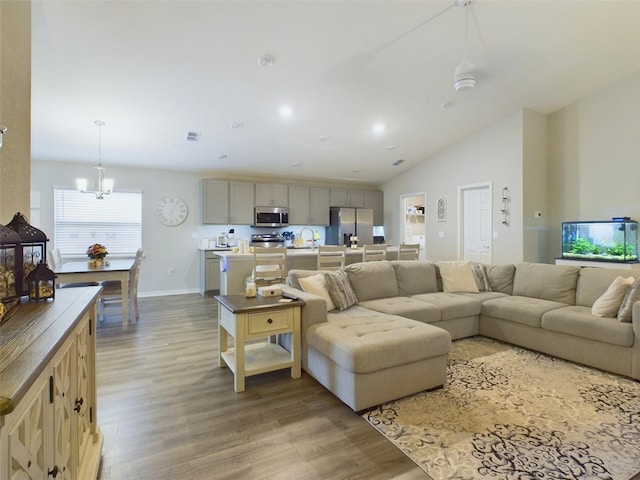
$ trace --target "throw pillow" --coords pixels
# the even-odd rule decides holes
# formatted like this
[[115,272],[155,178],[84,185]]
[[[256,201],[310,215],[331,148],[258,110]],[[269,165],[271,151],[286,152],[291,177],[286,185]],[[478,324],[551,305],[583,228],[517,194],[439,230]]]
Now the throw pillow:
[[629,277],[626,279],[618,275],[613,281],[604,294],[599,297],[594,303],[592,307],[592,314],[597,316],[615,318],[627,291],[629,287],[634,281],[633,277]]
[[323,298],[327,305],[327,311],[333,310],[336,308],[328,291],[325,276],[321,273],[320,273],[307,277],[297,279],[303,291],[317,295]]
[[622,322],[632,322],[632,314],[633,304],[638,301],[640,301],[640,277],[638,277],[628,289],[623,300],[617,315],[618,320]]
[[492,291],[489,279],[485,265],[481,264],[472,264],[472,270],[474,277],[475,281],[479,291]]
[[457,292],[471,292],[476,293],[479,291],[474,277],[470,262],[466,261],[443,261],[438,263],[439,268],[443,284],[443,291],[452,293]]
[[335,307],[341,310],[345,310],[357,304],[358,300],[354,291],[353,290],[346,274],[343,270],[338,270],[336,271],[324,273],[328,290]]

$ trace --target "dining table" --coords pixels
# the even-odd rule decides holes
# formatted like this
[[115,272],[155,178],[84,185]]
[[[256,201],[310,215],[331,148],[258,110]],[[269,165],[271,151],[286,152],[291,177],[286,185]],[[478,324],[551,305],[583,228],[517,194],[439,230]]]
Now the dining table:
[[118,259],[110,260],[103,265],[99,267],[90,266],[88,261],[70,261],[56,266],[52,269],[56,276],[56,286],[62,286],[66,284],[89,282],[120,281],[121,285],[122,299],[122,325],[123,331],[127,330],[129,315],[129,281],[130,273],[135,261],[134,257],[126,259]]

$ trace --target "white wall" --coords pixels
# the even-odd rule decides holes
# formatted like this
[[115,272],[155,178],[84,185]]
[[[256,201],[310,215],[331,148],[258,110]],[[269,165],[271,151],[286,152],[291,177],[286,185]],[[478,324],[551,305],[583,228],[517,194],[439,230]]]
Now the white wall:
[[561,222],[569,221],[608,220],[615,216],[627,216],[640,221],[640,71],[595,93],[551,115],[549,119],[549,149],[550,165],[549,180],[550,210],[549,249],[548,262],[561,254]]
[[[431,260],[457,260],[457,221],[458,207],[457,190],[459,186],[492,182],[493,230],[496,237],[493,241],[493,263],[515,263],[523,260],[522,198],[523,112],[518,112],[460,142],[397,176],[379,187],[384,191],[385,213],[385,233],[390,243],[398,243],[400,239],[400,195],[422,191],[427,191],[426,220],[426,259]],[[508,186],[511,194],[510,211],[510,223],[507,227],[501,223],[501,189]],[[435,212],[437,201],[441,198],[447,199],[447,222],[436,222]],[[438,232],[443,232],[445,238],[439,238]]]

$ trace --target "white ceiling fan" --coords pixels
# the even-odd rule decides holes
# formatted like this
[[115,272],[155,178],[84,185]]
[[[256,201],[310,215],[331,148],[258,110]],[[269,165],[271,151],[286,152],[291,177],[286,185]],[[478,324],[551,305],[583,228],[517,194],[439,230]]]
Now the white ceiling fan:
[[477,66],[470,62],[468,58],[468,49],[469,15],[472,15],[482,44],[482,37],[472,7],[472,0],[454,0],[453,2],[437,13],[428,18],[412,28],[382,45],[374,51],[369,53],[369,58],[371,58],[400,40],[433,21],[454,7],[460,7],[464,9],[465,20],[464,21],[464,35],[463,54],[461,63],[455,67],[453,83],[455,90],[461,92],[473,89],[476,84],[478,71]]

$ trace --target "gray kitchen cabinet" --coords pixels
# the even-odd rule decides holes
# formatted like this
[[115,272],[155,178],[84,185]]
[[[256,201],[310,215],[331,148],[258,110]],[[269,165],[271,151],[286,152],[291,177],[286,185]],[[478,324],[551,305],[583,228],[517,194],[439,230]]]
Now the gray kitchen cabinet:
[[364,197],[364,190],[349,189],[343,188],[330,188],[330,207],[345,207],[362,208],[365,206]]
[[229,224],[229,181],[220,180],[205,179],[201,181],[201,220],[202,224]]
[[220,267],[221,259],[212,251],[207,250],[203,251],[201,249],[200,254],[201,269],[200,282],[200,292],[203,296],[208,291],[220,291],[220,277],[221,279]]
[[365,208],[373,210],[373,225],[384,225],[384,211],[383,192],[378,190],[368,190],[364,192],[364,200]]
[[255,183],[255,206],[263,206],[286,207],[289,205],[288,193],[288,189],[287,185],[279,184]]
[[201,181],[201,196],[202,224],[245,225],[249,225],[253,224],[254,191],[254,184],[247,182],[237,182],[225,180],[209,179],[205,179]]
[[319,187],[297,186],[291,185],[289,188],[289,223],[292,225],[329,225],[329,189],[324,187]]

